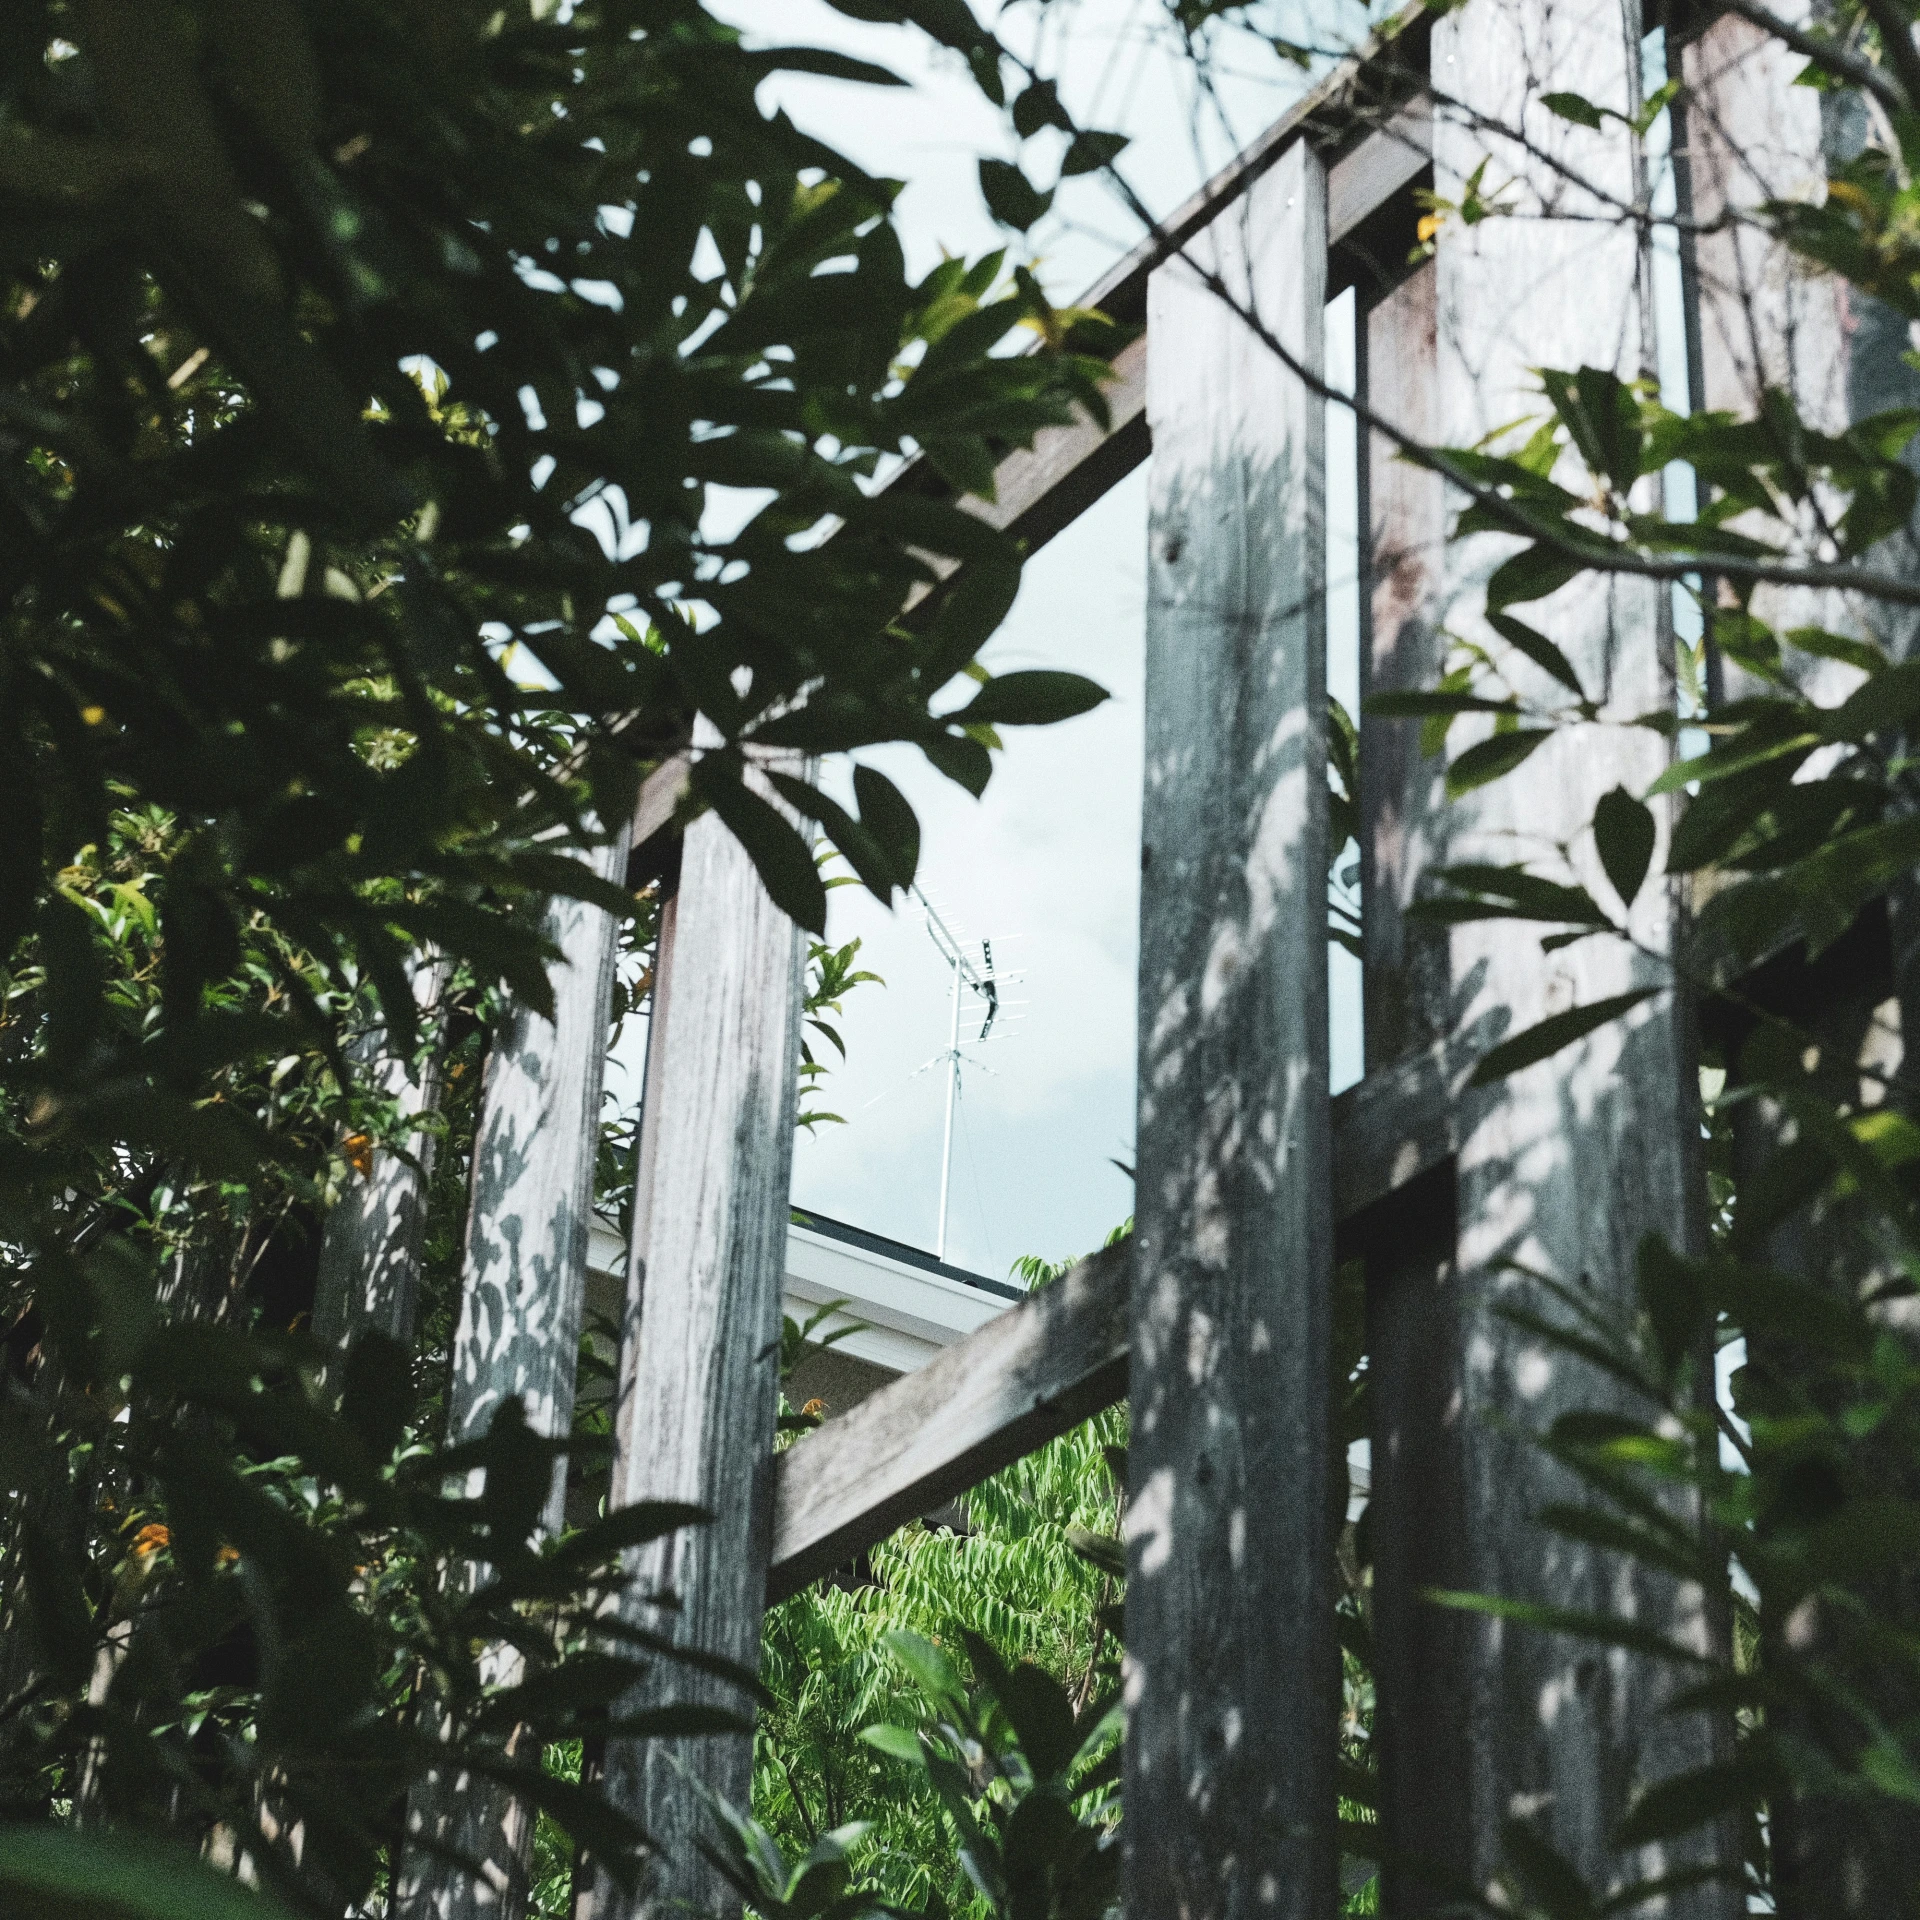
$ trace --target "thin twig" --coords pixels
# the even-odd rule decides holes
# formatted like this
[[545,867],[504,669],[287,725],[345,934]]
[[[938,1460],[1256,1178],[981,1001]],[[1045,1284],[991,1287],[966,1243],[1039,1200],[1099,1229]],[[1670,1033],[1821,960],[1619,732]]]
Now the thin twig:
[[1908,94],[1887,72],[1863,56],[1795,26],[1755,0],[1721,0],[1724,8],[1839,76],[1871,93],[1895,114],[1908,111]]

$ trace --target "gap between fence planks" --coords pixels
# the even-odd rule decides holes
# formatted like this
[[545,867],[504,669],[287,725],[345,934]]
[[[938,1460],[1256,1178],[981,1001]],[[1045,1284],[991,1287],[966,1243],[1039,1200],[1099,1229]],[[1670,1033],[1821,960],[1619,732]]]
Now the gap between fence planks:
[[[881,1541],[903,1524],[945,1502],[1125,1395],[1132,1244],[1129,1239],[1082,1260],[1058,1281],[798,1442],[776,1459],[768,1604],[784,1599]],[[1452,1079],[1446,1049],[1437,1046],[1365,1079],[1332,1102],[1335,1221],[1345,1220],[1446,1159],[1454,1149]]]

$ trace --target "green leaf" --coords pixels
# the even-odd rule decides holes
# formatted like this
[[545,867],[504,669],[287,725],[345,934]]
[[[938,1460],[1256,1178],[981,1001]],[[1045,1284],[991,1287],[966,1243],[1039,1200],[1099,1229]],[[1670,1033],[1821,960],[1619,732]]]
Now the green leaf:
[[1683,1835],[1739,1809],[1756,1812],[1766,1803],[1771,1783],[1767,1773],[1750,1754],[1736,1759],[1690,1770],[1657,1783],[1641,1794],[1615,1834],[1614,1844],[1624,1850]]
[[156,1837],[32,1824],[0,1829],[0,1910],[39,1920],[293,1920],[287,1908],[269,1895],[248,1889],[180,1848]]
[[1801,733],[1756,744],[1742,745],[1737,741],[1727,747],[1670,765],[1647,789],[1648,799],[1698,783],[1703,785],[1789,758],[1797,766],[1821,743],[1818,734]]
[[1567,91],[1556,91],[1540,96],[1540,103],[1558,117],[1571,123],[1598,130],[1604,125],[1603,111],[1578,93]]
[[938,692],[974,659],[1009,614],[1021,586],[1021,567],[1014,557],[969,563],[946,590],[927,629],[920,669],[928,695]]
[[888,1724],[880,1724],[866,1727],[858,1736],[862,1742],[893,1758],[918,1767],[924,1767],[924,1753],[917,1733],[907,1728]]
[[22,1539],[26,1592],[31,1611],[35,1640],[54,1677],[67,1688],[84,1687],[91,1673],[95,1648],[93,1617],[82,1582],[81,1570],[45,1528],[29,1518],[23,1525]]
[[1586,696],[1578,676],[1562,651],[1547,636],[1507,613],[1488,611],[1488,622],[1498,634],[1584,703]]
[[1448,766],[1446,788],[1449,798],[1455,798],[1502,777],[1521,764],[1553,735],[1551,729],[1519,729],[1510,733],[1497,734],[1467,749]]
[[1796,648],[1815,657],[1832,659],[1858,668],[1870,676],[1879,673],[1890,664],[1885,650],[1869,642],[1836,634],[1815,627],[1802,627],[1788,631],[1785,637]]
[[1415,903],[1419,915],[1451,923],[1468,919],[1510,917],[1599,928],[1612,924],[1585,888],[1558,883],[1530,873],[1523,868],[1469,863],[1439,868],[1432,877],[1461,897],[1442,896]]
[[1056,84],[1051,81],[1035,81],[1023,90],[1013,103],[1011,117],[1015,131],[1023,140],[1050,126],[1071,132],[1072,122],[1059,101]]
[[1822,717],[1821,732],[1832,741],[1857,741],[1876,733],[1887,733],[1906,726],[1920,711],[1920,661],[1909,661],[1888,668],[1867,680],[1841,706]]
[[1508,1620],[1540,1630],[1645,1654],[1689,1668],[1710,1669],[1717,1665],[1714,1657],[1696,1651],[1645,1626],[1601,1612],[1525,1602],[1477,1593],[1429,1589],[1422,1596],[1431,1605]]
[[1110,698],[1106,690],[1086,677],[1058,670],[1030,669],[994,676],[965,708],[944,718],[961,725],[1048,725],[1087,712]]
[[852,778],[862,824],[889,856],[896,884],[903,888],[910,887],[916,875],[920,844],[920,827],[913,808],[886,775],[864,764],[857,764]]
[[1711,1300],[1703,1269],[1675,1253],[1659,1235],[1649,1233],[1641,1241],[1636,1268],[1636,1284],[1641,1306],[1647,1315],[1669,1377],[1674,1375],[1711,1320]]
[[1109,166],[1130,143],[1128,136],[1112,132],[1084,131],[1077,134],[1070,143],[1062,163],[1062,174],[1066,177],[1081,175]]
[[1660,988],[1648,988],[1616,996],[1554,1015],[1493,1048],[1478,1063],[1468,1084],[1475,1087],[1487,1085],[1547,1058],[1653,996]]
[[900,879],[891,856],[860,823],[820,789],[796,777],[774,771],[769,777],[773,786],[798,813],[820,822],[870,892],[885,904],[891,904],[894,888],[908,884]]
[[1501,1836],[1508,1867],[1520,1877],[1534,1911],[1548,1920],[1593,1920],[1594,1902],[1577,1870],[1526,1820],[1511,1817],[1502,1824]]
[[1531,602],[1549,596],[1589,569],[1591,561],[1539,542],[1513,555],[1494,572],[1486,587],[1486,607],[1489,615],[1510,605]]
[[807,844],[784,816],[744,785],[735,766],[729,765],[725,756],[709,754],[695,766],[692,776],[693,789],[711,806],[747,852],[775,904],[801,927],[816,934],[824,934],[827,895]]
[[1623,906],[1630,909],[1646,877],[1654,849],[1657,828],[1649,808],[1618,785],[1603,795],[1597,803],[1593,825],[1596,847],[1603,867]]
[[1512,699],[1493,699],[1463,691],[1422,690],[1402,692],[1385,692],[1368,696],[1362,707],[1369,716],[1388,718],[1421,718],[1479,712],[1496,713],[1519,713],[1519,703]]
[[1052,202],[1052,193],[1036,189],[1018,167],[1010,163],[992,159],[982,159],[977,166],[982,193],[993,216],[1004,225],[1024,231],[1046,214]]
[[901,1663],[930,1697],[937,1702],[962,1697],[965,1693],[957,1670],[946,1653],[918,1635],[904,1630],[893,1630],[883,1636],[883,1644]]

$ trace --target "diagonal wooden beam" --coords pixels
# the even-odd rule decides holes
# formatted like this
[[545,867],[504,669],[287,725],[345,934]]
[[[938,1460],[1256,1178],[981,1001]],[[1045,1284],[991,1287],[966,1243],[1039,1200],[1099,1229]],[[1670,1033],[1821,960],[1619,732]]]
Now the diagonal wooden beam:
[[1131,1241],[1124,1241],[1076,1264],[1065,1276],[793,1445],[775,1463],[774,1542],[768,1580],[769,1604],[786,1597],[1125,1394]]
[[[769,1604],[788,1596],[1125,1395],[1132,1242],[1124,1241],[1082,1260],[1059,1281],[991,1321],[920,1370],[903,1376],[779,1455],[775,1463],[773,1541],[768,1584]],[[1348,1219],[1449,1157],[1455,1141],[1447,1052],[1436,1047],[1368,1078],[1332,1102],[1335,1220]]]
[[[994,500],[970,496],[962,503],[968,512],[1021,540],[1030,554],[1048,542],[1142,462],[1151,450],[1145,411],[1146,339],[1144,333],[1114,358],[1112,381],[1106,391],[1110,419],[1104,427],[1088,419],[1040,432],[1032,449],[1015,449],[996,468]],[[1432,165],[1432,106],[1423,96],[1406,106],[1335,161],[1328,170],[1329,242],[1336,247]],[[1083,303],[1129,317],[1138,303],[1143,263],[1157,263],[1190,234],[1194,208],[1184,208],[1087,295]],[[1279,122],[1258,154],[1267,163],[1306,132],[1316,111],[1324,112],[1339,86],[1310,94]],[[1204,190],[1194,204],[1217,212],[1258,175],[1238,165]],[[895,484],[916,484],[917,467],[909,467]]]

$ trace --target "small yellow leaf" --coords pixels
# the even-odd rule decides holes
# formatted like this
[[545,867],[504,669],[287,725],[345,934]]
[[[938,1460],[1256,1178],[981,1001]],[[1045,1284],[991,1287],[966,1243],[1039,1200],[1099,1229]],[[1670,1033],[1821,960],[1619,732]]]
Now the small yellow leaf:
[[101,705],[90,705],[81,709],[81,717],[87,726],[96,726],[102,723],[106,717],[106,710]]
[[1431,242],[1443,226],[1445,217],[1442,213],[1434,212],[1425,215],[1418,221],[1416,231],[1418,240],[1422,245]]

